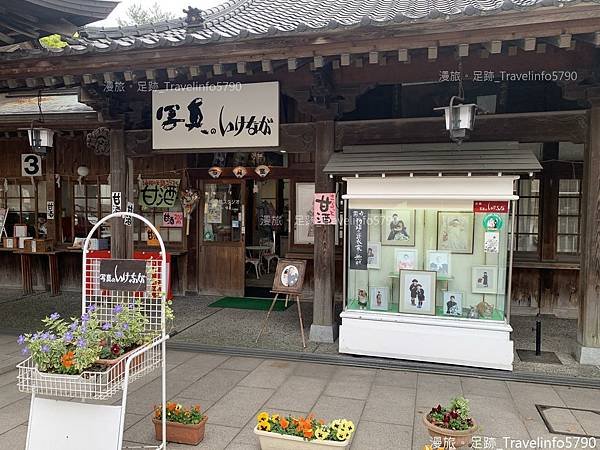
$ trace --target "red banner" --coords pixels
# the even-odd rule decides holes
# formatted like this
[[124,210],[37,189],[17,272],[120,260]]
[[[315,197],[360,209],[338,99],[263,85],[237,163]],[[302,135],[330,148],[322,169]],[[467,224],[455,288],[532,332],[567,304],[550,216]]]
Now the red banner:
[[473,212],[478,213],[488,213],[492,212],[499,213],[509,213],[509,201],[473,201]]

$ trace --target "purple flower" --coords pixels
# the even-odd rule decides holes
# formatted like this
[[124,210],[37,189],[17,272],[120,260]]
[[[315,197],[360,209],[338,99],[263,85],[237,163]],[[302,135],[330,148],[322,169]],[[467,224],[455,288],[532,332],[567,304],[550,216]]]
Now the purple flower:
[[78,326],[78,322],[76,321],[73,322],[73,323],[69,325],[69,329],[70,331],[74,331],[76,330]]
[[50,319],[55,321],[59,319],[60,318],[60,314],[56,312],[54,312],[54,313],[50,315]]
[[122,325],[122,329],[124,330],[128,330],[129,328],[129,324],[126,322],[125,321]]
[[41,352],[46,353],[48,353],[50,351],[50,347],[48,345],[44,344],[41,348]]
[[77,347],[82,348],[86,346],[86,342],[83,338],[79,338],[77,341]]
[[26,347],[25,347],[21,349],[21,354],[24,356],[28,354],[29,352],[28,348]]
[[87,312],[90,313],[96,311],[96,306],[94,304],[87,306]]
[[42,340],[46,340],[49,339],[49,333],[47,332],[45,332],[41,334],[40,337]]
[[90,317],[88,313],[84,313],[81,317],[82,322],[86,322],[89,321]]
[[112,327],[111,323],[107,322],[102,325],[102,329],[105,331],[107,331],[112,328]]
[[18,345],[23,345],[25,342],[25,337],[22,335],[20,335],[17,340]]
[[52,333],[50,333],[48,337],[48,339],[52,341],[56,339],[56,335],[55,335]]
[[71,331],[67,331],[64,336],[64,341],[68,343],[72,341],[73,339],[73,333]]
[[123,311],[123,306],[119,304],[113,308],[113,313],[116,314],[117,314]]
[[115,336],[117,339],[121,339],[124,335],[121,331],[117,331],[115,334]]
[[32,336],[31,340],[34,341],[39,339],[40,338],[40,334],[41,333],[37,332]]

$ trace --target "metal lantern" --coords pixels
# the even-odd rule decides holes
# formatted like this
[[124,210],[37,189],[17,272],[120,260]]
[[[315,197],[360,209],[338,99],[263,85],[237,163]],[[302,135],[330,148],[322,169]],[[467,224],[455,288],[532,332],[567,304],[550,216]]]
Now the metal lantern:
[[446,128],[450,133],[451,140],[460,144],[464,139],[468,138],[468,131],[473,130],[474,126],[475,117],[478,107],[476,104],[454,104],[455,101],[463,102],[463,99],[459,97],[453,96],[448,107],[435,108],[435,110],[443,110],[445,115]]
[[44,128],[37,128],[31,127],[28,131],[29,141],[31,148],[37,153],[42,154],[46,154],[48,150],[53,147],[54,131],[50,129]]

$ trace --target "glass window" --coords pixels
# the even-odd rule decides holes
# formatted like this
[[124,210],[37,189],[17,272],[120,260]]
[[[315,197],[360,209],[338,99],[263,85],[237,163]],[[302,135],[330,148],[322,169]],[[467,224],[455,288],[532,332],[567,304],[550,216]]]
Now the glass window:
[[519,197],[516,214],[515,239],[515,250],[520,252],[537,253],[538,249],[540,230],[540,179],[522,179],[518,181],[516,193]]
[[581,183],[580,179],[560,179],[559,184],[558,213],[557,252],[562,253],[579,254],[580,219]]
[[205,185],[204,217],[203,228],[203,240],[206,242],[240,241],[241,237],[242,214],[241,201],[241,184],[223,184],[211,183]]
[[37,190],[32,184],[9,184],[7,190],[2,192],[0,196],[1,204],[9,209],[5,225],[8,235],[11,236],[13,231],[13,225],[18,224],[24,224],[28,225],[28,236],[35,237],[40,237],[44,236],[46,232],[45,223],[46,199],[46,181],[38,181],[36,186]]
[[[100,197],[100,185],[95,183],[85,184],[80,185],[77,183],[73,185],[73,223],[74,237],[86,237],[87,235],[100,218],[110,213],[110,207],[109,210],[100,209],[101,198]],[[106,238],[110,237],[110,224],[106,223],[101,226],[97,238]]]
[[[493,216],[469,211],[450,211],[442,209],[424,208],[408,209],[404,206],[386,209],[364,209],[365,201],[355,210],[350,199],[347,223],[347,309],[370,313],[427,315],[453,319],[505,320],[506,282],[509,213],[497,213]],[[484,228],[484,222],[497,224],[492,228]],[[521,243],[528,248],[532,247],[531,241]],[[523,239],[531,239],[530,235],[523,235]]]
[[[178,200],[172,208],[148,208],[142,209],[141,214],[151,222],[154,226],[158,228],[160,234],[164,242],[179,245],[183,245],[183,235],[182,228],[186,226],[186,222],[182,217],[183,213],[181,204]],[[134,220],[134,237],[135,241],[140,242],[147,243],[148,238],[145,225],[139,221]],[[164,226],[164,213],[175,213],[182,218],[181,226]],[[134,198],[138,198],[139,194],[137,186],[134,189]],[[109,210],[110,208],[110,198],[107,198]],[[136,204],[135,209],[140,208]]]

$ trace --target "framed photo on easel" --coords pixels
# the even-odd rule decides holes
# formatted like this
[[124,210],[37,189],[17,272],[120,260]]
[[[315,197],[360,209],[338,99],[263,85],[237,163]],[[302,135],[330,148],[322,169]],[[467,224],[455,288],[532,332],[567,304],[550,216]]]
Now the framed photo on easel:
[[300,295],[302,291],[306,266],[306,261],[302,260],[294,260],[280,259],[276,269],[272,292],[276,293]]

